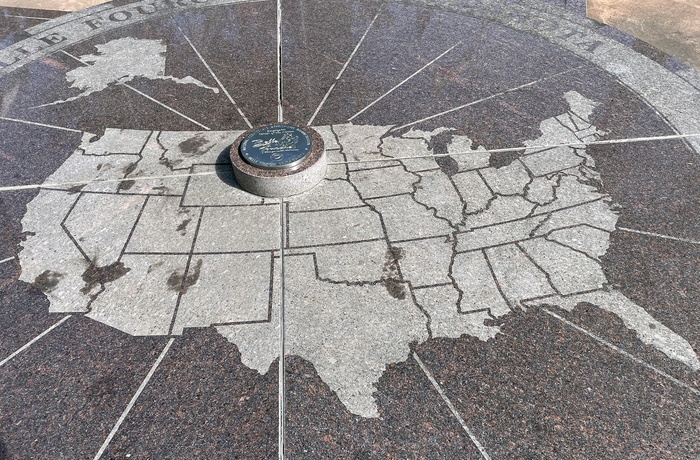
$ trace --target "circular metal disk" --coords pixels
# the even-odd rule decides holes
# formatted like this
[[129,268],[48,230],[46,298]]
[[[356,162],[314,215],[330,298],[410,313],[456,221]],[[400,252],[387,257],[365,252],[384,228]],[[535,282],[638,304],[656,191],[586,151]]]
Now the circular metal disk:
[[240,153],[244,160],[253,166],[265,169],[295,169],[308,156],[312,149],[312,140],[308,133],[295,126],[283,124],[275,124],[258,128],[245,137],[240,146]]
[[[299,194],[312,188],[320,182],[325,176],[327,163],[324,143],[320,134],[311,128],[304,128],[288,125],[274,124],[243,133],[236,139],[230,149],[230,154],[234,175],[241,188],[256,195],[268,197],[286,197]],[[265,142],[266,136],[281,143],[284,136],[288,136],[284,142],[290,139],[288,132],[298,137],[297,146],[308,147],[308,151],[302,159],[291,161],[294,157],[302,154],[292,155],[293,151],[287,151],[288,157],[293,164],[287,167],[262,167],[251,164],[242,153],[249,150],[243,147],[246,142],[250,146],[257,138]],[[279,145],[271,141],[268,145]]]

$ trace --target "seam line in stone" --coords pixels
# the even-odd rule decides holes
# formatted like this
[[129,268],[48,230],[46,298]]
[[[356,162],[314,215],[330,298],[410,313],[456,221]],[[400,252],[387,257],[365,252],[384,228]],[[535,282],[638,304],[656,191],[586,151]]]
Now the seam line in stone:
[[124,82],[119,84],[135,92],[145,98],[155,103],[176,114],[187,120],[208,131],[211,131],[211,129],[203,124],[197,121],[173,108],[164,103],[133,87],[127,83]]
[[282,105],[283,95],[282,66],[282,39],[281,35],[282,13],[281,0],[277,0],[277,73],[277,92],[278,100],[277,121],[282,124],[283,120],[283,109]]
[[44,127],[54,129],[71,132],[79,133],[83,133],[83,131],[59,126],[42,123],[19,119],[4,117],[0,117],[0,120],[13,122],[32,125]]
[[371,28],[375,22],[381,11],[381,8],[376,14],[372,20],[342,68],[333,82],[324,96],[319,105],[308,122],[307,126],[311,125],[322,108],[326,101],[329,96],[342,76],[344,72],[355,55],[368,34]]
[[481,454],[484,460],[491,460],[491,458],[467,425],[440,385],[435,379],[425,364],[424,364],[415,351],[412,351],[412,355],[415,360],[424,373],[440,396],[447,405],[452,413],[470,438]]
[[650,370],[697,395],[695,396],[700,396],[700,390],[678,379],[624,350],[592,333],[546,308],[541,308],[544,312],[557,319],[574,329],[586,335],[601,344],[613,350],[643,366]]
[[557,77],[572,72],[581,68],[581,66],[550,75],[543,78],[526,83],[482,98],[429,116],[391,129],[390,132],[399,130],[437,118],[447,114],[452,113],[477,104],[514,92],[518,91],[537,84],[549,79]]
[[27,349],[46,335],[69,319],[73,315],[67,315],[40,334],[23,346],[1,361],[0,362],[0,367],[1,367],[8,362],[13,359],[13,358]]
[[285,203],[283,199],[280,199],[280,295],[279,318],[279,367],[278,384],[278,456],[280,460],[285,458],[284,448],[285,446],[285,320],[284,314],[285,306],[285,267],[284,260],[286,232]]
[[659,238],[671,240],[693,244],[700,245],[700,241],[693,240],[679,237],[675,237],[667,235],[651,232],[649,232],[622,227],[617,227],[617,230],[649,236],[657,237]]
[[348,119],[349,122],[366,111],[380,101],[424,70],[436,62],[451,51],[460,45],[465,41],[461,40],[429,62],[386,92],[355,114]]
[[130,411],[154,374],[160,364],[164,358],[175,339],[176,338],[170,338],[141,384],[123,412],[94,458],[94,460],[99,460],[104,453],[113,438],[128,415]]
[[245,115],[239,106],[235,101],[211,68],[197,49],[177,23],[176,24],[177,28],[206,68],[209,72],[213,78],[232,104],[236,109],[239,114],[243,119],[249,128],[252,130],[253,126]]
[[[351,160],[340,162],[329,162],[328,166],[368,163],[400,161],[424,158],[435,158],[476,154],[516,152],[533,149],[552,149],[560,147],[566,147],[583,148],[594,145],[608,145],[684,139],[700,137],[700,132],[691,134],[683,134],[634,138],[616,139],[598,141],[528,146],[483,150],[472,150],[461,152],[455,152],[443,154],[433,154],[417,156],[404,156],[388,158],[361,160]],[[45,188],[117,182],[127,180],[138,181],[143,180],[166,179],[199,176],[209,176],[217,174],[214,170],[208,172],[177,174],[158,176],[147,176],[128,178],[93,180],[59,183],[37,184],[19,185],[0,187],[0,192]],[[0,116],[0,120],[6,119]]]

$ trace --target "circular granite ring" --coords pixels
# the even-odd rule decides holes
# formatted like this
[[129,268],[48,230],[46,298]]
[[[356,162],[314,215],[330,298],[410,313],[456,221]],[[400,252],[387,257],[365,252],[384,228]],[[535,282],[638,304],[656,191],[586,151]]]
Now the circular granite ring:
[[241,187],[248,192],[265,197],[287,197],[302,193],[314,187],[325,177],[327,164],[323,139],[315,130],[307,127],[297,127],[311,136],[312,147],[310,152],[298,167],[291,169],[264,169],[253,166],[244,160],[240,153],[240,145],[246,137],[256,130],[248,130],[238,137],[231,147],[230,156],[235,177]]

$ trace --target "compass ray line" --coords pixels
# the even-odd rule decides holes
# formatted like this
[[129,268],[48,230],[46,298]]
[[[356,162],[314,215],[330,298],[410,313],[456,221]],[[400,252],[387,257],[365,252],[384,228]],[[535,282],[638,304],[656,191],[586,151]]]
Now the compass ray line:
[[700,390],[684,382],[679,380],[654,366],[638,358],[630,353],[603,339],[581,327],[546,308],[541,308],[544,312],[557,319],[574,329],[588,336],[603,345],[619,353],[624,356],[649,369],[661,376],[686,389],[698,396],[700,396]]
[[[120,82],[119,84],[128,88],[145,98],[161,106],[174,113],[199,126],[206,130],[210,131],[211,129],[195,120],[182,113],[160,101],[142,92],[131,86],[125,82]],[[81,63],[82,65],[86,66],[90,66],[91,64],[85,62],[79,58],[63,50],[61,50],[62,53]],[[70,98],[65,101],[75,100]],[[36,107],[43,107],[41,105]],[[225,89],[223,90],[228,94]],[[49,104],[43,104],[46,105],[51,105]],[[185,37],[189,41],[190,40]]]
[[391,131],[399,130],[408,127],[451,113],[455,112],[474,105],[526,88],[537,84],[547,80],[553,78],[569,73],[581,68],[580,66],[568,70],[556,73],[540,79],[529,82],[477,100],[429,116],[394,128]]
[[191,122],[201,127],[206,130],[210,131],[210,128],[202,124],[182,113],[160,101],[142,92],[126,83],[121,83],[119,84],[128,88],[142,96],[173,112]]
[[367,110],[387,96],[407,82],[427,68],[454,49],[464,42],[463,40],[458,42],[454,45],[442,53],[395,86],[355,114],[348,119],[348,121],[351,121],[358,116]]
[[86,66],[90,65],[79,58],[72,54],[64,50],[61,50],[62,53]]
[[178,318],[178,314],[180,314],[180,306],[182,301],[182,297],[186,289],[185,286],[189,275],[197,240],[200,230],[205,208],[204,207],[200,207],[196,226],[193,234],[192,241],[189,252],[187,254],[187,261],[183,273],[175,306],[169,327],[169,334],[172,335],[174,327]]
[[286,408],[285,389],[285,323],[284,319],[285,307],[284,303],[285,281],[284,249],[286,244],[286,233],[285,202],[283,198],[280,201],[280,296],[279,330],[279,346],[280,352],[278,382],[278,452],[280,460],[284,460],[285,436],[285,412]]
[[283,122],[283,108],[282,104],[283,96],[282,63],[282,39],[281,35],[282,17],[282,11],[281,0],[277,0],[277,15],[276,19],[277,23],[277,91],[278,101],[277,120],[279,123]]
[[[700,137],[700,133],[637,138],[617,139],[598,141],[558,144],[550,144],[507,148],[484,150],[473,150],[461,152],[455,152],[444,154],[435,154],[415,156],[409,156],[364,160],[353,160],[338,162],[328,162],[328,165],[341,165],[363,163],[388,162],[424,158],[434,158],[467,155],[475,153],[497,153],[514,152],[532,149],[550,149],[560,147],[569,147],[582,148],[593,145],[606,145],[682,139]],[[86,185],[100,183],[121,182],[125,180],[139,181],[145,180],[179,178],[186,177],[215,175],[215,170],[210,172],[192,173],[157,176],[145,176],[129,178],[93,180],[59,183],[52,183],[34,184],[0,187],[0,192],[80,185]],[[692,243],[699,243],[692,240],[680,240]],[[663,236],[658,234],[651,234],[655,236]],[[628,231],[634,231],[629,229],[622,229]]]
[[51,18],[40,17],[30,16],[18,15],[4,14],[3,17],[19,18],[28,19],[40,20],[47,21],[51,19]]
[[7,259],[0,260],[0,264],[8,262],[14,260],[16,260],[16,257],[12,256],[14,257],[5,258]]
[[700,245],[700,241],[666,235],[652,232],[648,232],[624,227],[617,227],[617,229],[622,231],[660,238],[693,244]]
[[25,124],[33,125],[50,128],[60,130],[78,133],[82,133],[83,131],[70,128],[47,124],[25,120],[5,117],[0,116],[0,120],[20,123]]
[[335,79],[327,91],[319,105],[310,119],[307,124],[309,127],[313,122],[325,103],[327,99],[341,78],[344,72],[355,55],[381,12],[381,9],[374,17],[352,52],[340,71]]
[[385,157],[380,159],[360,160],[351,160],[339,162],[329,162],[328,165],[340,165],[362,163],[372,163],[398,161],[425,158],[435,158],[466,155],[477,153],[498,153],[515,152],[527,150],[546,150],[561,147],[584,148],[588,146],[622,144],[681,139],[700,137],[700,133],[693,133],[691,134],[682,134],[659,136],[605,140],[597,141],[556,144],[548,144],[514,147],[494,149],[474,150],[441,154],[434,154],[410,156]]
[[1,361],[0,362],[0,367],[1,367],[8,362],[13,359],[13,358],[27,349],[46,335],[59,326],[68,320],[73,315],[67,315],[40,334],[23,346]]
[[249,128],[253,129],[253,126],[249,120],[245,115],[239,106],[219,79],[189,38],[180,27],[180,26],[176,24],[185,39],[206,68],[232,104],[236,109],[239,114],[243,119]]
[[176,338],[170,338],[157,359],[123,412],[94,458],[94,460],[99,460],[109,445],[111,441],[126,418],[157,369],[164,358],[175,339]]
[[56,183],[34,184],[14,186],[0,187],[0,192],[10,191],[25,190],[41,188],[48,188],[81,185],[85,185],[101,183],[105,183],[122,182],[126,180],[133,181],[160,179],[180,178],[184,177],[201,176],[215,175],[216,171],[212,171],[208,172],[179,174],[159,176],[144,176],[129,178],[94,180],[80,181],[74,182]]
[[420,358],[415,351],[412,351],[412,356],[438,393],[470,438],[481,454],[484,460],[491,460],[491,458],[461,416],[440,385],[435,379],[430,371]]

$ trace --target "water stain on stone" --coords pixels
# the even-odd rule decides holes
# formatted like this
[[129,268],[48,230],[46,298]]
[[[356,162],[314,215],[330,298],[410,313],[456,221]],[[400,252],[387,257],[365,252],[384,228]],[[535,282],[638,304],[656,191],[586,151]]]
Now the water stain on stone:
[[44,292],[49,292],[57,286],[59,282],[64,276],[63,274],[50,270],[46,270],[37,276],[32,284],[39,289]]
[[149,274],[155,269],[162,265],[163,263],[164,262],[160,261],[150,265],[149,266],[147,269],[147,274]]
[[119,183],[118,187],[118,191],[125,191],[131,189],[135,183],[135,181],[133,180],[124,180]]
[[82,190],[86,185],[87,184],[82,184],[80,185],[76,185],[71,187],[66,190],[68,193],[69,194],[75,194],[81,192]]
[[[428,147],[435,155],[446,155],[448,153],[448,145],[452,142],[453,134],[449,132],[442,132],[431,137]],[[459,169],[459,165],[455,159],[449,156],[441,156],[434,159],[443,173],[450,177],[457,173]]]
[[381,282],[391,296],[397,299],[402,300],[406,298],[406,290],[404,284],[401,282],[398,262],[404,257],[404,250],[399,247],[391,247],[386,251],[385,262],[383,269],[383,274]]
[[124,175],[127,176],[133,172],[137,167],[138,166],[138,162],[134,162],[130,164],[125,168],[123,169]]
[[84,389],[84,393],[89,396],[95,398],[100,398],[117,393],[117,387],[119,383],[110,372],[110,374],[102,377],[92,382]]
[[95,262],[92,262],[82,275],[82,278],[86,285],[81,289],[81,293],[87,294],[96,286],[105,283],[112,282],[120,278],[130,271],[131,269],[126,267],[122,262],[115,262],[109,265],[98,267]]
[[518,152],[497,152],[491,154],[489,161],[489,166],[495,168],[501,168],[507,166],[511,164],[521,156]]
[[193,272],[183,279],[183,275],[176,271],[172,272],[167,281],[169,288],[178,292],[181,294],[185,294],[189,288],[195,284],[199,280],[203,260],[199,259],[195,267]]
[[192,221],[191,217],[190,219],[185,219],[183,222],[182,220],[181,224],[175,229],[183,235],[185,235],[187,226]]
[[7,454],[7,449],[5,444],[1,438],[0,440],[0,460],[4,460],[8,459]]
[[204,154],[208,149],[201,151],[200,149],[208,143],[207,139],[201,135],[196,136],[188,139],[180,143],[178,146],[181,151],[186,154]]
[[389,294],[396,299],[400,300],[404,300],[406,297],[406,290],[404,284],[397,280],[392,278],[382,278],[382,284],[386,289]]

